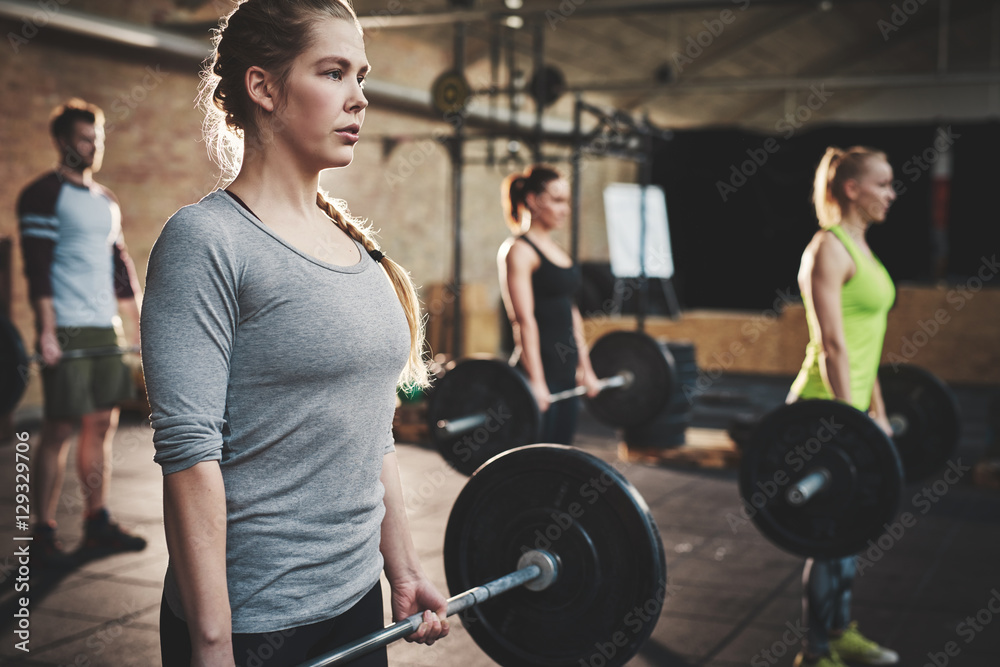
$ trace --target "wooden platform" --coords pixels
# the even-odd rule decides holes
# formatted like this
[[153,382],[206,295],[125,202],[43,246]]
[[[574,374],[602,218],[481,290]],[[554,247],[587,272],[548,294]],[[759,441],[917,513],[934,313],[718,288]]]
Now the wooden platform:
[[619,457],[624,460],[671,467],[694,468],[735,468],[739,466],[740,452],[736,445],[724,430],[700,428],[688,428],[685,434],[685,444],[678,447],[664,449],[646,448],[631,448],[623,442],[619,443]]

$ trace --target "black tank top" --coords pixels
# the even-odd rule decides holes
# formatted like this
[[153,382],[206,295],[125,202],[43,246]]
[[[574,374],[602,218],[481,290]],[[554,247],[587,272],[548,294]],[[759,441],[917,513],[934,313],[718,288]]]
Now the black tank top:
[[567,268],[558,266],[550,261],[531,240],[524,235],[517,238],[528,243],[540,257],[541,265],[532,273],[532,288],[534,299],[534,315],[538,326],[542,364],[550,391],[558,391],[574,387],[578,355],[573,333],[572,307],[576,293],[581,285],[582,278],[580,268],[574,264]]

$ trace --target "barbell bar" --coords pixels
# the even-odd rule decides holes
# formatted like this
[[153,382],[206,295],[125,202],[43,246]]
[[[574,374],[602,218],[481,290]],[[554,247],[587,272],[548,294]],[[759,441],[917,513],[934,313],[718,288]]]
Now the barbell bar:
[[[634,374],[626,370],[607,378],[599,379],[599,391],[603,392],[608,389],[629,387],[635,378]],[[577,386],[577,387],[552,394],[548,397],[550,402],[557,402],[574,397],[584,396],[587,392],[586,386]]]
[[[450,436],[459,436],[472,431],[484,425],[489,420],[489,414],[485,411],[451,419],[441,419],[436,422],[436,427]],[[616,388],[627,388],[634,380],[635,375],[628,371],[624,371],[613,376],[599,380],[599,387],[601,392]],[[550,403],[555,403],[584,395],[588,392],[586,387],[581,385],[573,388],[550,394],[548,398]]]
[[[518,569],[493,581],[468,590],[447,600],[447,616],[451,616],[519,587],[538,592],[545,589],[558,579],[559,567],[556,557],[543,550],[532,550],[524,553],[518,562]],[[422,611],[328,653],[299,665],[299,667],[329,667],[348,663],[386,645],[410,635],[418,629],[422,622]]]
[[[114,346],[105,346],[107,347],[84,348],[64,350],[59,361],[67,360],[119,355],[130,354],[140,354],[141,350],[140,346],[130,346],[126,347]],[[44,363],[42,355],[37,353],[29,357],[29,362],[40,363]]]
[[[7,317],[0,316],[0,414],[5,414],[13,410],[24,395],[30,375],[29,370],[32,363],[42,361],[41,355],[29,355],[18,330]],[[123,348],[115,346],[67,350],[62,353],[62,359],[70,359],[140,352],[138,347]]]

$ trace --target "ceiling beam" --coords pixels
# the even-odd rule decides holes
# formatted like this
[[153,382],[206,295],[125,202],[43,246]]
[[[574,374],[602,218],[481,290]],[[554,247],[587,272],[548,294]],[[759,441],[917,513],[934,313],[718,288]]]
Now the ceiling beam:
[[[0,0],[0,17],[29,25],[37,32],[53,29],[100,40],[113,42],[136,48],[165,52],[184,57],[202,59],[208,55],[210,48],[207,40],[199,40],[172,33],[63,8],[53,11],[40,10],[39,4],[10,0]],[[45,16],[45,23],[39,25],[39,15]]]
[[[829,76],[837,76],[837,72],[849,71],[858,66],[864,66],[887,53],[885,39],[872,39],[866,42],[857,42],[845,45],[841,50],[826,54],[823,58],[814,61],[808,65],[807,71],[800,71],[797,76],[802,79],[823,74]],[[936,17],[929,13],[921,13],[911,19],[904,34],[894,37],[889,52],[924,42],[930,42],[938,24]],[[767,100],[746,105],[735,109],[730,117],[731,122],[739,123],[741,119],[754,117],[761,112],[782,104],[782,100],[771,98]],[[963,20],[976,16],[976,8],[967,6],[964,11],[951,13],[952,20],[959,18]],[[845,97],[839,97],[829,105],[833,108],[845,104]],[[869,20],[870,14],[859,15],[855,11],[853,19],[857,24],[862,18]],[[774,91],[784,94],[784,103],[787,109],[788,101],[788,91]],[[863,13],[866,8],[862,6],[860,9]]]
[[386,10],[373,11],[367,15],[359,15],[359,20],[364,28],[404,28],[445,23],[500,21],[513,16],[536,20],[550,18],[554,20],[573,18],[619,16],[627,14],[641,14],[683,12],[700,12],[727,9],[751,9],[780,6],[796,7],[811,6],[817,9],[828,9],[835,4],[847,4],[866,0],[770,0],[688,0],[628,2],[581,0],[571,2],[572,9],[563,10],[564,3],[549,3],[547,7],[490,10],[482,9],[439,10],[416,13],[393,13]]
[[623,92],[658,91],[674,95],[688,93],[709,94],[714,93],[723,94],[733,92],[783,92],[789,90],[807,91],[815,87],[824,87],[828,89],[861,89],[891,87],[908,88],[943,87],[975,85],[984,85],[1000,83],[1000,71],[983,71],[979,72],[960,72],[917,74],[905,74],[891,73],[871,75],[816,77],[725,78],[717,77],[688,80],[677,83],[660,83],[646,79],[610,83],[602,82],[571,84],[566,88],[570,92]]

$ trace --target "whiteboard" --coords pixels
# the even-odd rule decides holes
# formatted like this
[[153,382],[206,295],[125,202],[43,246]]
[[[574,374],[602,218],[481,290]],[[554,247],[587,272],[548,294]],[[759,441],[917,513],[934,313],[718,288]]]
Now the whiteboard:
[[[628,183],[612,183],[603,190],[611,269],[613,275],[618,278],[640,277],[640,238],[641,202],[640,185]],[[645,276],[650,277],[668,279],[672,277],[674,270],[670,241],[665,196],[661,187],[646,186]]]

